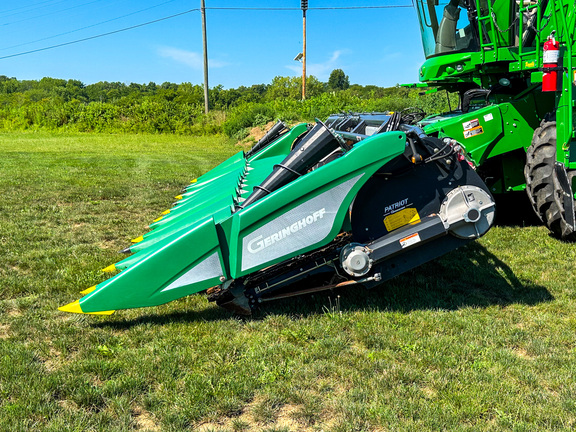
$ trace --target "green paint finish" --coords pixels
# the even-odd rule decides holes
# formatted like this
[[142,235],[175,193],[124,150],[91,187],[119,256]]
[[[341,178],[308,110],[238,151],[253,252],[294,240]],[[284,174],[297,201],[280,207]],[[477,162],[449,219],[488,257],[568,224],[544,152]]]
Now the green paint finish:
[[203,187],[186,193],[182,195],[182,199],[176,203],[175,209],[183,207],[187,204],[197,201],[198,199],[202,200],[208,198],[216,192],[219,193],[224,193],[223,189],[227,189],[227,193],[233,191],[237,186],[243,174],[243,170],[238,170],[221,176],[215,179]]
[[229,172],[225,172],[218,176],[206,182],[201,184],[197,187],[190,190],[180,195],[184,198],[177,204],[181,205],[187,202],[190,198],[202,193],[203,192],[205,193],[213,189],[217,189],[219,184],[222,185],[230,185],[239,180],[245,171],[244,165],[237,167]]
[[156,249],[148,249],[148,250],[137,252],[139,253],[134,253],[126,258],[114,264],[117,270],[123,270],[131,266],[132,266],[145,257],[153,253]]
[[524,190],[526,185],[525,186],[524,168],[525,162],[523,158],[519,157],[513,157],[516,155],[512,152],[502,159],[502,191],[497,191],[496,193],[515,191]]
[[233,204],[233,199],[236,195],[236,187],[219,190],[217,189],[211,194],[206,194],[203,196],[189,202],[184,206],[178,207],[177,211],[172,211],[161,220],[150,225],[150,228],[155,231],[169,225],[175,221],[180,220],[198,209],[205,207],[208,205],[216,203],[227,203],[228,205]]
[[428,134],[432,134],[437,133],[439,137],[450,137],[463,144],[472,159],[476,164],[480,164],[484,162],[492,150],[494,146],[503,135],[502,117],[498,106],[490,106],[485,108],[458,116],[443,118],[437,122],[430,124],[423,129]]
[[273,171],[274,165],[281,163],[285,158],[286,156],[282,155],[280,156],[272,157],[249,163],[249,170],[246,175],[243,181],[245,185],[243,189],[249,192],[251,192],[254,186],[259,184]]
[[[159,305],[203,290],[220,283],[220,277],[225,275],[215,226],[213,220],[209,218],[138,262],[110,279],[98,285],[94,291],[80,299],[80,306],[83,312],[92,312]],[[217,266],[205,265],[215,262]],[[186,283],[187,279],[194,282]]]
[[[185,217],[180,224],[175,223],[170,230],[160,231],[154,244],[142,242],[142,250],[117,264],[117,268],[124,270],[97,286],[93,292],[80,299],[80,306],[83,312],[95,312],[157,305],[204,290],[221,282],[222,278],[238,277],[247,272],[239,271],[242,255],[240,244],[244,235],[284,213],[324,192],[353,179],[343,201],[336,204],[336,216],[329,233],[324,239],[295,252],[291,252],[261,266],[273,264],[314,249],[332,240],[340,231],[353,198],[364,183],[378,168],[404,151],[406,139],[405,134],[398,132],[390,132],[361,141],[342,157],[303,176],[245,209],[231,215],[230,208],[211,210],[209,202],[197,213],[204,213],[205,219],[193,223]],[[278,159],[270,157],[260,161],[258,168],[264,174],[271,169]],[[213,210],[214,216],[207,214]]]
[[240,151],[231,157],[201,176],[197,178],[195,183],[192,184],[188,187],[193,188],[216,177],[218,177],[224,173],[234,169],[236,169],[232,167],[236,164],[244,164],[244,152]]
[[170,213],[166,215],[160,220],[151,224],[150,223],[150,228],[155,230],[170,224],[175,220],[179,220],[187,214],[209,203],[219,202],[225,200],[232,202],[238,189],[237,180],[233,180],[228,184],[215,184],[213,189],[211,188],[204,191],[200,194],[192,198],[184,204],[173,208]]
[[435,81],[447,81],[456,82],[468,80],[467,76],[471,73],[476,71],[477,60],[479,53],[460,53],[458,54],[447,54],[426,60],[420,69],[420,81],[426,82]]
[[200,221],[205,219],[206,215],[211,215],[218,212],[227,211],[229,217],[235,202],[231,196],[225,199],[214,203],[210,201],[203,203],[189,213],[182,216],[182,218],[175,220],[171,223],[164,226],[145,235],[143,241],[133,244],[130,248],[132,252],[138,252],[152,246],[171,235],[189,229]]
[[[193,195],[194,199],[178,207],[161,220],[153,224],[153,231],[143,235],[145,240],[130,247],[132,251],[139,251],[155,243],[159,240],[196,222],[207,214],[212,214],[218,211],[229,209],[235,205],[236,192],[240,191],[240,187],[234,179],[227,178],[211,186],[213,188],[203,189],[201,194]],[[260,184],[272,171],[274,165],[281,162],[286,156],[271,157],[250,163],[250,168],[244,180],[246,184],[242,189],[246,191],[240,195],[245,197],[251,193],[254,186]],[[231,183],[223,184],[226,179]]]
[[[342,157],[331,162],[297,179],[251,205],[247,208],[234,214],[226,226],[230,230],[226,236],[230,243],[230,255],[231,277],[236,278],[264,267],[278,263],[292,257],[315,249],[330,242],[341,230],[346,213],[354,196],[368,178],[384,164],[404,152],[406,140],[405,134],[398,132],[390,132],[374,136],[358,143]],[[298,206],[331,189],[353,178],[360,177],[340,204],[331,231],[322,240],[252,268],[242,271],[242,244],[243,238],[266,224]]]

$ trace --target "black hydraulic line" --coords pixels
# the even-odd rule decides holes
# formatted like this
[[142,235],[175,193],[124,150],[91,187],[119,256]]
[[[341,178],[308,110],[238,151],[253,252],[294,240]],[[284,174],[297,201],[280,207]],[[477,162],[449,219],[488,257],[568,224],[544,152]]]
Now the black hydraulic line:
[[403,125],[399,126],[399,130],[404,132],[408,134],[408,133],[412,133],[416,135],[419,138],[423,138],[427,137],[427,136],[424,131],[420,128],[414,125],[402,124]]
[[282,164],[277,164],[273,166],[275,167],[274,168],[278,167],[287,170],[292,173],[299,177],[299,176],[303,175],[302,174],[296,171],[289,167]]
[[423,158],[417,151],[414,144],[414,140],[408,136],[407,140],[411,150],[412,150],[412,157],[411,159],[412,163],[417,164],[423,162]]

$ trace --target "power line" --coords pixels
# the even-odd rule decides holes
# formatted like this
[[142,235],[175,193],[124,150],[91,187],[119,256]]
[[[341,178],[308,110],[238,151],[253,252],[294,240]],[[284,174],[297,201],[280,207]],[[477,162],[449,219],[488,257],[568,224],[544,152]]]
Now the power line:
[[[143,23],[108,32],[59,44],[27,51],[4,56],[0,56],[0,60],[26,55],[49,50],[61,47],[79,43],[107,36],[131,30],[191,13],[191,12],[200,11],[197,7],[186,11]],[[385,6],[361,6],[339,7],[323,7],[309,8],[309,10],[339,10],[362,9],[380,9],[403,8],[412,8],[412,5],[389,5]],[[287,11],[302,10],[299,8],[260,8],[238,7],[212,7],[205,9],[218,10],[248,10],[271,11]],[[80,30],[91,27],[92,26],[88,26],[78,30]],[[47,39],[60,35],[44,38]],[[96,0],[90,3],[98,1]]]
[[[385,6],[359,6],[337,7],[309,7],[308,10],[343,10],[366,9],[381,9],[404,8],[412,8],[412,5],[387,5]],[[206,10],[243,10],[266,11],[300,11],[301,8],[288,7],[284,8],[264,7],[207,7]]]
[[102,1],[100,0],[94,0],[89,2],[73,6],[55,11],[50,12],[42,15],[38,15],[33,17],[26,18],[19,20],[0,24],[2,26],[6,26],[16,24],[23,22],[45,17],[63,12],[74,9],[91,4],[96,3]]
[[69,31],[46,37],[39,39],[10,46],[2,48],[0,50],[5,50],[19,47],[51,39],[73,33],[84,30],[104,24],[124,18],[167,4],[177,0],[169,0],[162,3],[124,15],[103,21],[90,25]]
[[[4,16],[11,16],[29,12],[32,10],[45,8],[46,7],[65,2],[67,0],[63,0],[57,1],[53,4],[52,5],[36,7],[38,6],[47,3],[51,3],[55,1],[56,0],[47,0],[40,2],[33,5],[29,5],[23,6],[17,8],[1,11],[0,10],[0,15],[9,14]],[[8,13],[10,12],[15,12],[10,14]],[[23,9],[27,9],[28,10],[23,10]],[[15,11],[19,11],[21,12],[16,12]]]
[[95,39],[114,34],[145,26],[170,19],[197,11],[200,9],[196,8],[179,13],[147,22],[124,28],[117,30],[104,33],[72,41],[59,44],[37,49],[5,56],[0,57],[0,60],[16,57],[38,52],[49,50],[60,47],[74,44],[86,41]]

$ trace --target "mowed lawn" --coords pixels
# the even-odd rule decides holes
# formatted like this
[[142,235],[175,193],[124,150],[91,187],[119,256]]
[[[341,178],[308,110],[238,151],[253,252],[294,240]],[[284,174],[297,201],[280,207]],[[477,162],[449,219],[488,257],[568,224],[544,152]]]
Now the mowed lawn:
[[239,150],[223,138],[197,138],[155,135],[129,135],[0,133],[0,431],[165,431],[440,431],[523,431],[572,430],[576,425],[576,245],[553,240],[543,227],[497,226],[479,241],[369,291],[356,288],[271,304],[249,319],[238,319],[196,295],[155,308],[120,311],[107,317],[61,313],[56,308],[80,297],[79,291],[107,278],[100,270],[124,257],[117,252],[146,230],[146,225],[168,208],[184,185]]

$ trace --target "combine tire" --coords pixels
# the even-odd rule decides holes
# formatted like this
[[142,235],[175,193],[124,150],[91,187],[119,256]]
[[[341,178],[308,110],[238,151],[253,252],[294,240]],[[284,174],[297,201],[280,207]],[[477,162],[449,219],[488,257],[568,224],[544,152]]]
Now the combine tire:
[[564,167],[556,164],[557,145],[556,121],[543,121],[540,126],[535,130],[531,144],[527,151],[525,169],[526,189],[529,198],[536,213],[541,220],[552,232],[555,236],[564,240],[575,241],[576,237],[574,230],[574,211],[573,196],[569,180],[571,176],[565,175]]

